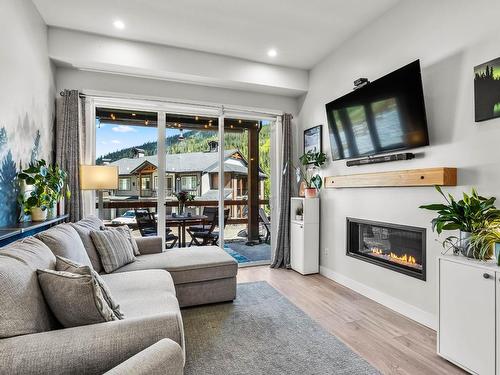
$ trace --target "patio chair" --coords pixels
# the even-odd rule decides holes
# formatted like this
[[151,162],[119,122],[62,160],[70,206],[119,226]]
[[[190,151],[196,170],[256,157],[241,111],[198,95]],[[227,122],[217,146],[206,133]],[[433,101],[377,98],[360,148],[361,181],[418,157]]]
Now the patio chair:
[[210,229],[210,227],[218,213],[218,207],[204,207],[203,212],[203,216],[204,214],[207,218],[202,222],[204,223],[200,224],[193,225],[188,228],[188,232],[197,232],[206,231]]
[[271,232],[271,224],[263,208],[259,208],[259,216],[261,221],[263,225],[266,230],[266,234],[264,242],[266,242],[266,243],[270,240]]
[[[216,213],[208,230],[199,231],[191,232],[188,227],[187,232],[191,237],[191,241],[188,246],[190,247],[194,244],[198,246],[216,245],[218,241],[220,236],[219,231],[215,231],[216,226],[217,228],[219,218],[218,217],[218,213]],[[229,217],[230,213],[230,209],[224,209],[224,228],[226,227]]]
[[[271,224],[268,217],[265,212],[263,208],[259,208],[259,221],[262,225],[262,226],[266,231],[265,239],[263,240],[261,239],[262,235],[260,236],[259,243],[266,242],[264,243],[269,243],[270,238],[271,234]],[[248,233],[247,229],[242,229],[244,230],[241,230],[236,234],[240,237],[244,237],[242,238],[248,237]],[[255,245],[255,242],[247,242],[247,246],[251,246]],[[258,230],[260,231],[261,226]]]
[[[148,209],[134,209],[136,217],[136,222],[142,237],[158,236],[157,227],[157,223],[154,214],[150,213]],[[171,230],[167,228],[166,233],[165,240],[167,244],[166,247],[169,249],[173,248],[176,244],[178,240],[178,237],[171,233]]]

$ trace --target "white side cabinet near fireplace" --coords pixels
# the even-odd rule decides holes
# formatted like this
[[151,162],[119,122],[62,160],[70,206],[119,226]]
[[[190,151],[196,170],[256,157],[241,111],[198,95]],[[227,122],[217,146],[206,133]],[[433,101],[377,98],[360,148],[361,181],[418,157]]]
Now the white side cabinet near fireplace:
[[[319,267],[319,198],[309,198],[293,197],[291,201],[290,248],[291,265],[292,269],[304,275],[318,273]],[[297,217],[297,209],[302,207],[302,217]]]
[[500,269],[495,262],[483,262],[453,255],[438,257],[438,337],[437,350],[439,355],[452,362],[472,374],[489,375],[500,375]]

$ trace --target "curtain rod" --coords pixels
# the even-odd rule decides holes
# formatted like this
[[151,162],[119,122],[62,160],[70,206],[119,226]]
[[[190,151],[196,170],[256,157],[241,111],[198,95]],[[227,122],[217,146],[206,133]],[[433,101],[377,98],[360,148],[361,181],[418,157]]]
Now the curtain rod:
[[[119,99],[132,100],[141,100],[164,103],[197,106],[207,108],[220,109],[225,110],[226,107],[228,112],[240,112],[249,114],[253,114],[263,116],[282,116],[286,112],[277,111],[273,113],[271,112],[266,112],[265,110],[253,109],[238,108],[238,106],[225,105],[221,104],[198,103],[194,101],[186,101],[170,99],[154,98],[129,98],[118,96],[113,96],[109,94],[101,94],[97,93],[87,94],[79,91],[79,97],[82,98],[90,97],[110,99],[114,99],[121,100]],[[68,90],[63,90],[59,92],[61,96],[65,96],[67,91]]]

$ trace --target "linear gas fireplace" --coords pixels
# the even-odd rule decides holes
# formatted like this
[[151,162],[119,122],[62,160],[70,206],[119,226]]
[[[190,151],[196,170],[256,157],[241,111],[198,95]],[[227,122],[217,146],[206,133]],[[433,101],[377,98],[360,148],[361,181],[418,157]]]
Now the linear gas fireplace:
[[347,255],[353,257],[423,280],[426,280],[426,229],[408,226],[351,218],[347,218]]

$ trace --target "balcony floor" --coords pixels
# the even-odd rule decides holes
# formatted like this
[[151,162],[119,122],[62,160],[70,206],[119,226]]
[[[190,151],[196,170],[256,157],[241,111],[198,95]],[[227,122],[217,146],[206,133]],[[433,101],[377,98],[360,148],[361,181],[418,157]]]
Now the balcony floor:
[[239,264],[244,264],[246,265],[253,262],[257,262],[261,263],[266,262],[270,262],[271,258],[271,245],[267,243],[263,243],[250,246],[246,245],[246,239],[236,240],[232,240],[228,240],[225,242],[224,249],[227,252],[237,260]]

